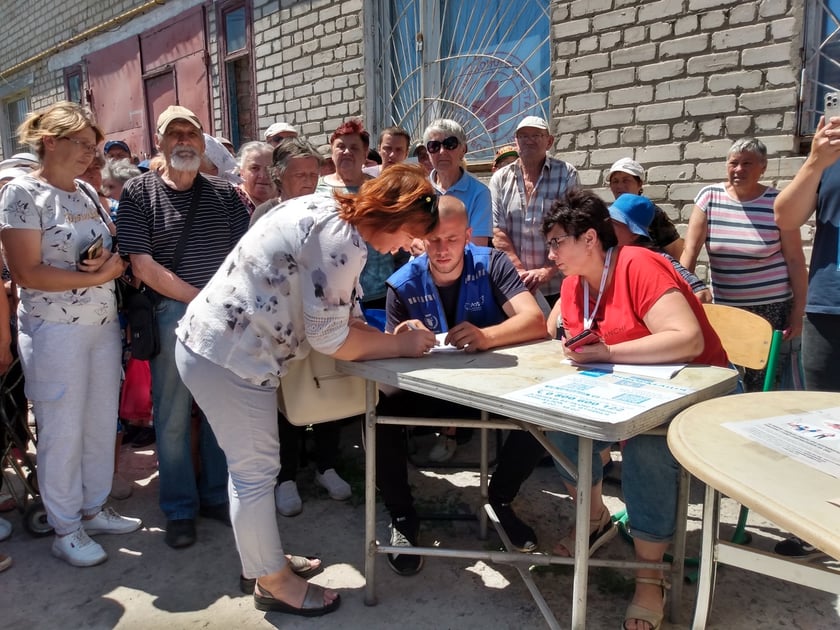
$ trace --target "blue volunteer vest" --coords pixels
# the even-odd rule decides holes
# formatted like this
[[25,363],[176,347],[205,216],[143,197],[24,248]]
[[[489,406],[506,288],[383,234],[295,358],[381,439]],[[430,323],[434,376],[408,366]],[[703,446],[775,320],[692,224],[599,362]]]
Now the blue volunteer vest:
[[[495,301],[490,280],[489,269],[492,249],[468,243],[465,249],[464,266],[462,273],[455,318],[456,324],[466,321],[480,328],[497,324],[505,320],[506,316],[501,307]],[[438,290],[430,273],[427,254],[423,254],[396,271],[388,280],[387,284],[394,289],[407,309],[410,318],[422,321],[428,328],[436,333],[448,332],[448,326]]]

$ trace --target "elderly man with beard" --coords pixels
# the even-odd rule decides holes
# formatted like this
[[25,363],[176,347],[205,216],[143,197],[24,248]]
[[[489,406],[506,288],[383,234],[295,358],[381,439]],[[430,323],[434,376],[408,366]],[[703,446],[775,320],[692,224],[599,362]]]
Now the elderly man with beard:
[[[182,106],[170,106],[158,117],[156,141],[165,164],[159,172],[150,171],[127,182],[121,195],[118,222],[121,254],[129,254],[134,275],[158,295],[156,311],[162,350],[151,361],[154,418],[157,438],[160,489],[159,504],[167,520],[165,541],[172,549],[191,546],[196,540],[195,522],[198,515],[230,524],[226,460],[206,419],[201,415],[199,442],[199,462],[193,462],[191,447],[191,422],[193,399],[178,374],[174,356],[176,324],[184,314],[188,304],[208,282],[248,227],[249,215],[236,190],[224,180],[199,173],[205,142],[201,123],[194,113]],[[179,259],[172,264],[183,232],[185,239]]]

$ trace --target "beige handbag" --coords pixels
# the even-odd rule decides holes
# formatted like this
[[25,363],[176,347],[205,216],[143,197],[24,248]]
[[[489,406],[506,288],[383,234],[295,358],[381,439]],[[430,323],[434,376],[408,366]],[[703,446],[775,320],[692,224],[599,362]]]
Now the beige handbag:
[[278,392],[278,407],[292,425],[302,426],[341,419],[366,413],[365,379],[340,373],[336,369],[335,360],[330,356],[311,350],[305,359],[288,363],[288,372],[282,377]]

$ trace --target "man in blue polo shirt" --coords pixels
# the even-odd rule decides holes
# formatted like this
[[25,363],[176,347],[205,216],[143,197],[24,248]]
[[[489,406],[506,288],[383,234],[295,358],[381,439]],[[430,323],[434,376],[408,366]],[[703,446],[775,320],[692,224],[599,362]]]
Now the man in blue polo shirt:
[[[388,280],[386,331],[397,335],[412,328],[426,328],[436,333],[446,333],[445,342],[468,352],[477,352],[538,339],[545,337],[545,320],[537,303],[504,253],[469,243],[472,233],[464,203],[452,196],[439,197],[439,223],[425,241],[426,252],[394,273]],[[407,454],[403,426],[382,425],[376,431],[377,483],[392,520],[390,545],[395,546],[413,546],[417,544],[419,524],[407,478]],[[478,417],[478,411],[411,392],[400,391],[390,396],[382,396],[378,410],[381,415],[410,415],[412,409],[424,417]],[[422,568],[423,556],[388,553],[389,566],[400,575],[413,575]]]
[[492,233],[492,209],[490,191],[485,185],[467,172],[463,166],[463,160],[467,150],[467,138],[464,130],[456,121],[449,119],[436,119],[424,130],[423,139],[433,167],[430,177],[431,182],[439,194],[455,196],[465,205],[472,234],[471,239],[475,245],[487,246]]

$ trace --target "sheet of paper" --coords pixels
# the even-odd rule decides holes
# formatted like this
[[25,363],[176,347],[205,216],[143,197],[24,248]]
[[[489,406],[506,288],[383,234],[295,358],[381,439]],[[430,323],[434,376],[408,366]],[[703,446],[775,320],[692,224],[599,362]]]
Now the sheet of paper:
[[824,472],[836,478],[840,478],[840,408],[829,408],[756,420],[726,423],[724,427],[764,446]]
[[464,351],[455,346],[451,345],[445,343],[447,333],[438,333],[435,335],[436,339],[438,345],[432,348],[430,352],[435,353],[458,352]]
[[668,379],[672,378],[687,366],[684,364],[660,364],[656,365],[595,363],[585,364],[567,360],[571,365],[580,366],[584,366],[588,368],[602,370],[608,372],[618,372],[655,378]]
[[506,398],[549,409],[554,409],[585,418],[613,423],[627,420],[669,401],[688,395],[692,389],[647,377],[620,374],[605,370],[587,369],[575,374],[562,377],[507,394]]

